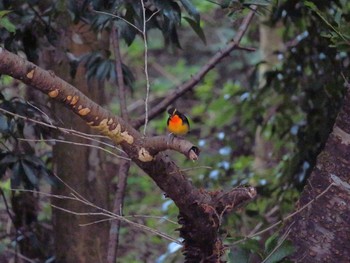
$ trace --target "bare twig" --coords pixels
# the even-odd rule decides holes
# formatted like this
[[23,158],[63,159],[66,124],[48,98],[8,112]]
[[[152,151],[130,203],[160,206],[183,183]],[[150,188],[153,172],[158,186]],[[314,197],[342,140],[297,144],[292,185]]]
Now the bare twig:
[[140,33],[142,34],[143,33],[142,30],[141,30],[136,26],[125,19],[124,18],[114,14],[106,12],[95,10],[91,10],[94,12],[100,14],[111,16],[115,18],[119,19],[123,21],[135,29]]
[[290,225],[289,225],[288,229],[278,241],[277,245],[274,248],[269,254],[262,262],[263,263],[265,263],[273,254],[274,253],[275,253],[280,246],[281,246],[288,236],[291,230],[292,225],[293,227],[294,222]]
[[[121,216],[122,212],[125,194],[127,183],[128,172],[130,167],[130,161],[121,160],[119,164],[118,176],[117,191],[114,200],[113,209],[113,213]],[[120,220],[115,220],[111,222],[109,236],[107,262],[110,263],[116,262],[119,240]]]
[[[67,209],[53,205],[51,205],[55,208],[68,213],[79,216],[92,216],[90,215],[96,216],[100,216],[102,215],[109,219],[120,220],[129,224],[130,225],[147,232],[154,234],[181,245],[181,242],[180,242],[176,239],[162,232],[157,230],[138,223],[133,222],[126,218],[112,213],[108,211],[106,212],[108,213],[99,212],[93,213],[95,212],[78,212]],[[85,204],[92,206],[92,204],[93,203],[85,203],[84,201],[77,199],[77,201],[81,201]],[[105,210],[103,209],[101,208],[101,210]],[[93,206],[94,207],[96,208],[96,206]]]
[[119,42],[118,28],[114,25],[112,31],[112,40],[115,57],[115,65],[117,78],[118,92],[119,101],[121,113],[121,117],[125,120],[129,119],[128,118],[126,98],[126,93],[124,79],[122,68],[122,61]]
[[[22,189],[9,189],[12,191],[30,192],[35,193],[53,198],[62,199],[74,200],[75,201],[80,202],[87,206],[98,210],[100,212],[78,212],[69,210],[58,206],[52,205],[55,208],[65,212],[73,214],[79,216],[105,216],[105,220],[116,220],[124,222],[131,226],[146,232],[149,232],[181,245],[181,243],[176,239],[160,231],[132,221],[128,219],[124,216],[118,215],[94,204],[89,201],[84,197],[82,196],[71,187],[67,184],[63,182],[64,185],[69,188],[72,192],[71,196],[55,195],[48,193],[38,191],[34,190]],[[129,217],[137,217],[133,215],[128,216]],[[96,223],[100,222],[100,220],[95,222]],[[59,181],[61,179],[58,177]],[[148,216],[151,217],[153,216]],[[88,223],[91,224],[93,223]],[[86,225],[81,225],[84,226]]]
[[67,140],[55,139],[34,139],[20,138],[16,138],[20,141],[35,142],[52,142],[56,143],[56,142],[60,143],[64,143],[79,146],[83,146],[87,147],[94,148],[101,150],[118,158],[123,159],[130,161],[131,159],[127,157],[120,155],[118,155],[100,146],[94,145],[93,144],[81,143],[76,142]]
[[327,193],[332,186],[337,185],[333,182],[322,192],[313,199],[311,200],[305,205],[294,212],[290,214],[281,220],[262,230],[258,232],[254,233],[251,234],[243,238],[232,243],[232,245],[234,245],[245,241],[246,240],[256,236],[258,236],[272,229],[298,214],[308,207],[314,202],[322,196]]
[[178,222],[172,221],[174,220],[169,219],[164,216],[159,216],[143,215],[139,215],[133,214],[135,215],[124,215],[124,217],[129,218],[127,217],[136,218],[147,218],[163,220],[171,223],[175,225],[179,225]]
[[38,261],[34,260],[33,260],[27,257],[20,253],[18,253],[18,252],[11,249],[6,248],[8,249],[5,250],[13,254],[17,257],[24,261],[24,262],[35,263]]
[[[4,192],[1,186],[0,188],[0,192],[4,202],[7,213],[12,223],[16,230],[16,240],[18,236],[18,233],[20,233],[23,235],[25,234],[21,231],[23,230],[17,229],[17,228],[15,224],[15,219],[12,214],[9,206]],[[18,242],[15,242],[15,257],[19,256],[20,258],[20,253],[18,253]]]
[[109,139],[109,137],[101,135],[90,134],[78,131],[73,129],[69,129],[58,126],[57,126],[40,121],[20,115],[6,110],[2,108],[0,108],[0,112],[3,112],[12,116],[20,118],[40,125],[43,126],[57,130],[65,134],[69,134],[72,135],[92,141],[97,142],[100,144],[104,145],[117,150],[124,153],[124,151],[114,145],[95,139],[97,138],[95,137],[100,138]]
[[133,126],[138,129],[142,124],[158,115],[162,112],[172,103],[179,97],[191,89],[202,80],[207,73],[219,63],[222,59],[230,54],[234,49],[238,49],[240,42],[244,35],[254,15],[255,11],[257,7],[255,5],[251,5],[252,10],[243,20],[235,37],[232,41],[228,43],[226,47],[216,53],[192,78],[185,82],[181,85],[177,87],[175,91],[167,96],[159,103],[151,109],[149,113],[146,112],[145,115],[134,121]]
[[14,220],[13,214],[12,214],[9,206],[4,192],[1,186],[0,188],[0,193],[3,199],[7,213],[13,224],[14,224],[15,218]]
[[148,72],[148,47],[147,40],[146,23],[147,25],[146,16],[146,12],[143,0],[140,0],[142,9],[143,23],[143,27],[142,32],[144,43],[144,70],[146,81],[146,88],[145,107],[144,129],[143,131],[144,137],[146,134],[147,126],[149,119],[149,109],[148,109],[150,89],[150,84]]

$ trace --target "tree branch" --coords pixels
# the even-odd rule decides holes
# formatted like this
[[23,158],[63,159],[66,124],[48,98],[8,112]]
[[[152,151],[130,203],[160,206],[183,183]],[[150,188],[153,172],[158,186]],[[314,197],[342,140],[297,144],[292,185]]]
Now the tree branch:
[[[222,59],[230,54],[230,52],[236,49],[242,49],[239,45],[242,38],[247,30],[249,25],[253,18],[255,12],[257,8],[254,4],[253,6],[252,4],[250,13],[244,18],[234,39],[230,42],[227,45],[224,49],[218,51],[199,71],[193,77],[176,88],[175,91],[166,96],[163,100],[151,109],[148,113],[148,119],[150,120],[157,116],[161,113],[165,111],[166,108],[185,93],[190,90],[203,79],[206,74],[219,63]],[[146,116],[144,115],[139,118],[133,121],[132,125],[137,129],[143,125],[145,121]]]
[[112,31],[112,40],[115,57],[115,65],[117,78],[118,94],[120,106],[121,113],[121,117],[125,120],[128,120],[128,116],[126,98],[126,89],[124,81],[124,77],[122,69],[122,60],[120,51],[118,29],[116,26],[113,26]]
[[[117,77],[118,94],[121,114],[121,116],[124,120],[128,120],[129,118],[127,110],[126,95],[126,89],[124,81],[124,77],[122,69],[122,60],[120,50],[119,40],[118,29],[114,24],[112,28],[112,39],[113,47],[115,55],[115,65]],[[130,166],[130,161],[124,160],[120,160],[119,164],[117,188],[114,200],[113,208],[112,212],[118,215],[122,215],[126,186],[127,188],[127,179]],[[119,243],[119,233],[121,221],[117,220],[113,220],[110,226],[108,247],[107,258],[107,263],[112,263],[116,262]]]
[[[190,143],[178,138],[169,141],[165,135],[158,138],[147,138],[137,131],[121,118],[112,114],[88,98],[75,88],[51,72],[46,71],[18,56],[7,51],[0,47],[0,74],[7,74],[43,92],[53,99],[64,104],[68,108],[83,119],[90,126],[112,139],[115,143],[119,144],[132,160],[137,165],[154,180],[167,197],[171,198],[179,209],[179,222],[182,226],[179,233],[184,239],[184,252],[187,262],[221,262],[221,257],[225,250],[219,235],[220,219],[217,215],[222,213],[222,206],[213,193],[198,189],[187,179],[184,172],[166,155],[159,151],[167,147],[181,151],[197,155],[195,146]],[[250,188],[242,188],[235,194],[228,194],[233,199],[224,202],[234,209],[255,197],[255,192]],[[157,140],[161,141],[159,148],[155,147]],[[235,188],[229,192],[236,192]]]

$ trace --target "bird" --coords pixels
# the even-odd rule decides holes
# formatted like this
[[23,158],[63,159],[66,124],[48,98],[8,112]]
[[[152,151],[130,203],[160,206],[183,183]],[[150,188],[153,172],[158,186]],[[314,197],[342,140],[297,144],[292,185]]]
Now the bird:
[[167,128],[170,133],[176,135],[184,135],[188,133],[190,129],[190,125],[188,120],[186,116],[180,112],[175,108],[174,109],[173,107],[168,110],[169,117],[167,121]]

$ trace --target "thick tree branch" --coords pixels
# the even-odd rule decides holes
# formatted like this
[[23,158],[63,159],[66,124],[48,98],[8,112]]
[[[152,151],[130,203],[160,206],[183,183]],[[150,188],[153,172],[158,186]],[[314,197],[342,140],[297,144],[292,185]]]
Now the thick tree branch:
[[[226,47],[216,53],[193,77],[176,88],[175,91],[166,96],[163,100],[151,109],[148,114],[148,119],[150,120],[157,116],[161,113],[165,111],[168,106],[185,93],[190,90],[203,79],[206,74],[218,64],[221,60],[227,56],[235,49],[241,48],[239,45],[242,38],[247,30],[249,25],[252,20],[257,7],[252,4],[250,13],[244,18],[242,22],[236,35],[232,41],[228,43]],[[144,124],[145,120],[145,114],[131,123],[137,129]]]
[[[179,221],[182,225],[180,235],[184,238],[186,262],[221,262],[220,258],[223,253],[224,249],[218,233],[221,218],[216,215],[222,213],[222,204],[218,205],[216,197],[212,193],[195,188],[175,163],[167,155],[150,145],[152,141],[157,139],[144,137],[121,118],[115,116],[92,101],[68,83],[57,77],[54,73],[46,71],[18,56],[0,48],[0,74],[6,74],[20,80],[26,84],[32,86],[45,93],[53,99],[63,104],[86,121],[88,125],[96,129],[105,135],[109,136],[115,143],[119,144],[132,160],[136,164],[147,174],[151,177],[167,196],[173,200],[180,212]],[[237,195],[232,195],[232,200],[224,202],[233,209],[245,202],[255,197],[255,193],[250,188],[238,190]],[[164,136],[159,139],[164,141],[158,144],[165,146],[168,142],[168,147],[179,148],[193,152],[190,142],[182,142],[178,137],[170,141]],[[176,146],[175,142],[186,146]]]
[[[153,147],[149,149],[145,148],[156,142],[154,138],[145,138],[125,121],[121,118],[112,114],[97,104],[92,101],[85,95],[68,83],[56,76],[53,72],[44,70],[32,63],[16,55],[11,53],[0,47],[0,73],[9,75],[20,80],[26,84],[32,86],[45,93],[51,98],[62,103],[76,114],[86,121],[87,124],[113,140],[116,144],[120,144],[128,154],[131,159],[137,160],[143,162],[149,162],[153,160],[155,154],[164,149],[164,147],[160,149]],[[167,140],[167,136],[159,137],[162,141],[158,145],[162,146],[166,145],[163,142]],[[170,143],[168,149],[174,149],[179,148]],[[188,156],[188,152],[184,151],[184,155]],[[188,147],[189,142],[185,143]],[[191,147],[195,147],[193,144]]]

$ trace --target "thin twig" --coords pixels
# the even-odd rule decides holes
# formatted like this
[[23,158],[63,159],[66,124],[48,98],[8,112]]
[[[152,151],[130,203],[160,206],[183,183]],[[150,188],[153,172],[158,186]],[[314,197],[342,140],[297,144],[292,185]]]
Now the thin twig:
[[115,57],[115,66],[117,78],[118,94],[121,113],[121,117],[125,120],[127,121],[128,119],[127,107],[126,98],[126,89],[124,81],[124,77],[122,69],[122,61],[119,42],[119,37],[118,28],[114,25],[113,24],[112,33],[112,40]]
[[114,145],[95,139],[96,137],[98,138],[109,139],[109,137],[101,135],[90,134],[78,131],[73,129],[69,129],[58,126],[57,126],[40,121],[27,117],[8,111],[0,107],[0,111],[10,115],[16,117],[38,124],[42,126],[54,129],[59,131],[65,134],[69,134],[72,135],[92,141],[97,142],[101,144],[117,150],[124,153],[124,151]]
[[162,220],[167,221],[175,225],[179,225],[179,223],[173,220],[169,219],[164,216],[159,216],[143,215],[139,215],[133,214],[135,215],[124,215],[124,217],[139,218],[148,218]]
[[275,253],[280,246],[281,246],[288,236],[291,230],[291,228],[295,222],[292,222],[288,227],[287,231],[283,234],[283,236],[279,239],[277,244],[274,248],[268,255],[261,263],[265,263],[273,254],[274,253]]
[[332,186],[337,185],[333,182],[322,192],[313,199],[311,200],[305,205],[294,212],[290,214],[281,220],[262,230],[253,234],[247,236],[243,238],[232,243],[232,245],[234,245],[245,241],[246,240],[256,236],[258,236],[274,228],[282,223],[298,214],[313,203],[314,202],[326,193],[327,193]]
[[27,104],[31,106],[33,108],[39,112],[44,116],[45,116],[47,121],[52,125],[53,125],[53,124],[49,116],[43,111],[38,107],[31,103],[32,102],[27,101]]
[[10,249],[6,248],[8,249],[5,250],[13,254],[26,262],[32,263],[36,263],[38,261],[34,260],[33,260],[16,251],[14,251]]
[[11,221],[14,225],[15,220],[12,214],[9,206],[4,192],[1,186],[0,189],[0,193],[3,199],[7,213],[10,218]]
[[240,48],[239,44],[245,33],[254,16],[257,7],[255,5],[251,5],[252,10],[243,20],[234,39],[228,43],[226,47],[219,51],[194,75],[187,81],[181,85],[177,87],[175,91],[166,96],[162,101],[152,108],[148,114],[146,114],[133,122],[133,127],[138,128],[144,123],[155,117],[165,110],[166,108],[178,98],[191,89],[202,80],[207,73],[212,69],[225,57],[229,55],[232,50]]
[[123,21],[134,28],[135,29],[140,33],[142,34],[143,33],[142,30],[141,30],[136,26],[125,19],[124,18],[114,14],[106,12],[94,10],[91,10],[94,12],[100,14],[111,16],[115,18],[117,18]]
[[[16,225],[15,224],[15,219],[12,214],[9,206],[4,192],[1,186],[0,188],[0,192],[4,202],[7,213],[12,223],[16,230],[16,241],[18,237],[19,232],[20,233],[23,235],[25,235],[22,231],[21,229],[17,229]],[[20,258],[20,253],[18,253],[18,242],[15,242],[15,257],[19,256]]]
[[[136,228],[162,237],[178,244],[181,245],[181,242],[174,238],[160,231],[132,221],[123,216],[118,215],[111,212],[107,210],[92,203],[82,196],[68,185],[69,184],[64,183],[65,186],[69,188],[73,192],[71,196],[54,195],[47,193],[34,190],[22,189],[9,189],[12,191],[30,192],[39,194],[44,195],[50,197],[61,199],[67,199],[76,201],[80,202],[85,205],[96,209],[101,212],[78,212],[63,208],[58,206],[52,205],[55,208],[65,212],[73,214],[79,216],[85,216],[89,215],[98,216],[105,216],[107,220],[119,220],[128,224]],[[134,217],[132,215],[128,217]]]
[[146,12],[143,0],[140,0],[141,4],[143,21],[143,28],[142,32],[144,43],[144,70],[146,81],[146,88],[145,107],[145,111],[144,128],[143,133],[145,137],[146,134],[147,126],[149,119],[149,109],[148,109],[150,90],[150,84],[148,70],[148,47],[147,40],[146,23],[147,25],[146,16]]
[[[124,200],[127,183],[128,172],[130,167],[130,161],[121,160],[119,164],[118,177],[117,189],[116,194],[114,198],[113,210],[112,210],[115,215],[121,216],[122,214]],[[117,255],[119,243],[120,225],[121,220],[115,220],[111,222],[110,229],[108,247],[107,262],[110,263],[116,262]]]
[[128,160],[130,161],[131,159],[127,157],[119,155],[116,154],[100,146],[84,143],[80,143],[72,141],[67,140],[55,139],[34,139],[20,138],[16,138],[20,141],[35,142],[53,142],[64,143],[79,146],[84,146],[101,150],[118,158]]
[[161,11],[159,9],[153,13],[146,21],[147,24],[153,17],[154,16]]
[[[114,219],[122,221],[127,223],[130,225],[147,232],[154,234],[181,245],[181,242],[180,242],[176,239],[162,232],[157,230],[138,223],[136,223],[127,219],[123,217],[109,212],[110,213],[102,213],[82,212],[78,212],[67,209],[53,205],[51,205],[55,208],[68,213],[79,216],[84,216],[91,215],[98,216],[102,215],[107,217],[110,219]],[[80,201],[82,200],[77,200]],[[100,209],[103,210],[105,209]]]

